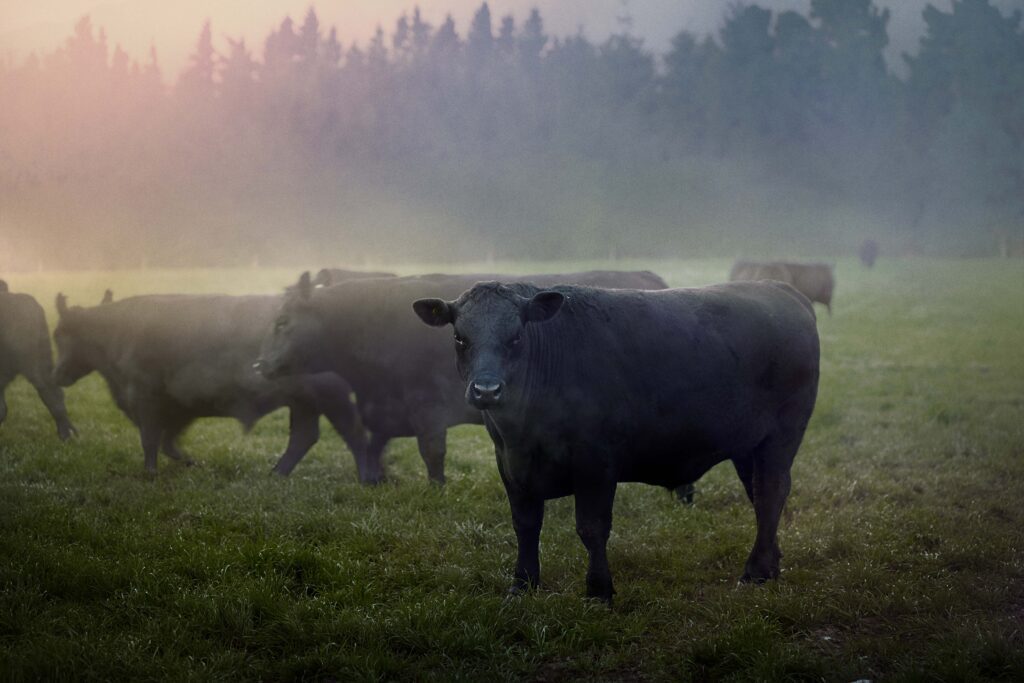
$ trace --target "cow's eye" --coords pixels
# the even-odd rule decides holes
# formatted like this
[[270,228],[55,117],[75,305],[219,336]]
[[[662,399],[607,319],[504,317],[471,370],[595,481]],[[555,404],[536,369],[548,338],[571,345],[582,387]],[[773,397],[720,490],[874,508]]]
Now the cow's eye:
[[464,348],[468,346],[467,340],[463,337],[457,333],[455,333],[454,338],[455,343],[459,348]]
[[506,343],[510,347],[515,347],[519,345],[522,339],[522,332],[518,332]]
[[275,326],[275,332],[280,332],[287,326],[288,322],[288,318],[281,318],[276,321]]

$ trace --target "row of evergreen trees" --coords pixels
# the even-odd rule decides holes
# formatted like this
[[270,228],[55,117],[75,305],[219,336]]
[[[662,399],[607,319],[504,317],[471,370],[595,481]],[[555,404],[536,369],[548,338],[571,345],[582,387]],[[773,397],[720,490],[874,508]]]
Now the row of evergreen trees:
[[584,35],[549,36],[537,9],[519,24],[512,15],[496,20],[484,2],[463,36],[450,16],[434,27],[416,9],[363,45],[342,45],[311,8],[299,26],[287,18],[267,37],[257,57],[242,38],[217,48],[207,22],[184,72],[169,86],[153,53],[139,65],[82,19],[65,45],[51,54],[0,67],[0,243],[0,259],[75,265],[310,259],[461,258],[488,255],[533,257],[720,253],[738,250],[843,252],[870,234],[894,250],[983,253],[994,248],[994,236],[1024,225],[1024,40],[1020,13],[1005,17],[987,0],[954,0],[950,12],[927,7],[920,48],[899,78],[884,60],[889,15],[870,0],[811,0],[810,13],[772,12],[753,4],[731,8],[717,37],[680,32],[665,55],[655,55],[627,31],[595,44]]

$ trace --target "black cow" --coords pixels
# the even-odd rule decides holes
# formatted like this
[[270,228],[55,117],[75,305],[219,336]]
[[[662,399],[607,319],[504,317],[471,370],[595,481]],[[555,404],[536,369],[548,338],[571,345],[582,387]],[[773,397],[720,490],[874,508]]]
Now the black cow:
[[192,463],[177,447],[176,439],[195,419],[203,417],[233,417],[249,430],[259,418],[280,407],[290,408],[290,435],[287,448],[272,471],[286,476],[319,439],[319,416],[325,415],[350,448],[357,462],[362,461],[366,438],[350,398],[351,389],[344,380],[330,372],[270,381],[252,370],[265,328],[270,325],[281,305],[281,296],[165,295],[137,296],[91,308],[68,307],[64,295],[58,295],[57,304],[60,319],[54,335],[59,352],[55,378],[64,387],[95,370],[104,377],[118,406],[140,430],[146,470],[155,472],[159,450],[176,460]]
[[431,326],[453,325],[455,354],[467,405],[482,410],[509,500],[519,548],[513,590],[536,585],[539,575],[538,543],[546,499],[575,495],[577,531],[588,551],[587,595],[609,601],[614,593],[606,556],[616,482],[642,482],[669,487],[694,482],[716,463],[731,459],[756,512],[757,534],[742,579],[760,582],[779,575],[778,521],[790,488],[790,469],[815,403],[819,370],[819,344],[812,304],[792,287],[776,282],[741,283],[653,292],[564,287],[545,292],[525,285],[478,284],[455,300],[423,299],[413,304],[417,315]]
[[4,423],[8,410],[4,394],[7,385],[20,374],[30,382],[53,417],[60,438],[65,441],[74,434],[75,430],[68,416],[62,391],[52,380],[53,360],[48,327],[43,309],[31,295],[20,293],[10,293],[6,282],[0,279],[0,424]]
[[359,279],[369,279],[385,277],[395,277],[397,274],[386,272],[364,271],[359,271],[336,268],[323,268],[316,275],[312,281],[313,286],[328,286],[345,281]]
[[[382,452],[391,438],[415,436],[430,479],[443,484],[447,428],[462,423],[482,423],[481,413],[462,402],[461,381],[450,358],[449,346],[408,314],[409,303],[426,295],[439,292],[454,297],[477,282],[482,275],[442,275],[349,281],[325,288],[313,288],[307,272],[287,296],[277,322],[267,335],[258,367],[269,377],[306,372],[336,372],[352,383],[363,422],[371,433],[366,459],[359,476],[364,483],[378,483],[383,477]],[[652,273],[593,271],[585,273],[523,276],[542,285],[570,282],[610,284],[619,281],[634,287],[666,288],[664,281]]]

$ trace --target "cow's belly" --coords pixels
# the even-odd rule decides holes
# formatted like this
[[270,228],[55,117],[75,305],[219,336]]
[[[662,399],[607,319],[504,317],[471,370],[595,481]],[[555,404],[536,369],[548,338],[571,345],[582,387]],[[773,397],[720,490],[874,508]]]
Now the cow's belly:
[[436,395],[422,396],[417,394],[392,396],[357,394],[357,402],[363,423],[370,431],[392,437],[410,437],[440,432],[450,427],[462,424],[482,424],[483,420],[480,411],[469,407],[464,401],[442,401]]
[[671,423],[660,423],[634,433],[631,438],[622,440],[615,450],[616,475],[619,481],[644,483],[672,487],[696,481],[715,465],[726,460],[744,456],[757,446],[766,435],[769,423],[755,415],[742,415],[695,423],[681,418],[674,430]]
[[726,410],[713,408],[709,410],[684,410],[656,415],[606,412],[604,421],[581,425],[560,432],[550,431],[548,437],[534,440],[531,448],[510,449],[506,459],[510,477],[525,488],[544,493],[544,497],[556,497],[570,494],[576,482],[593,478],[596,473],[604,471],[608,477],[619,482],[637,482],[669,487],[695,482],[711,468],[722,461],[746,455],[767,435],[772,423],[764,411]]

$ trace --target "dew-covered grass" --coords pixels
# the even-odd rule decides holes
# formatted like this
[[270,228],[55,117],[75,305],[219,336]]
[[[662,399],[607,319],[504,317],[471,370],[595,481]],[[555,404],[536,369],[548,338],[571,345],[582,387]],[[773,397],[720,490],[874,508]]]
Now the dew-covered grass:
[[[81,435],[64,445],[30,386],[19,379],[6,392],[11,412],[0,430],[0,672],[5,680],[80,679],[571,680],[1024,680],[1024,266],[1018,261],[881,260],[874,271],[840,261],[833,317],[819,310],[823,355],[819,404],[793,471],[793,492],[780,530],[784,571],[781,580],[756,588],[735,583],[753,538],[753,513],[729,464],[717,467],[700,482],[694,506],[681,506],[665,490],[639,485],[620,486],[609,553],[618,593],[612,610],[582,599],[586,555],[575,534],[571,498],[549,502],[542,540],[543,588],[519,599],[504,598],[516,549],[507,504],[483,428],[467,426],[450,431],[447,487],[429,486],[412,439],[397,440],[388,451],[390,481],[374,489],[358,486],[351,456],[325,422],[322,440],[287,480],[267,474],[286,440],[287,414],[273,413],[247,435],[230,420],[201,420],[183,442],[201,464],[189,469],[162,458],[157,477],[144,475],[137,433],[113,405],[101,380],[93,375],[67,391],[67,403]],[[63,289],[74,303],[96,303],[107,286],[118,296],[158,291],[275,291],[298,275],[284,270],[209,270],[7,275],[12,289],[37,295],[53,323],[52,295]],[[704,260],[614,264],[653,269],[680,287],[724,279],[728,261]],[[467,264],[462,270],[570,270],[609,264]]]

